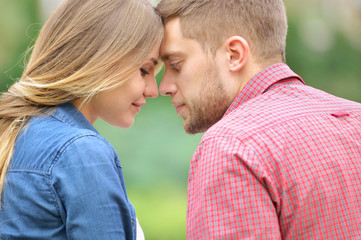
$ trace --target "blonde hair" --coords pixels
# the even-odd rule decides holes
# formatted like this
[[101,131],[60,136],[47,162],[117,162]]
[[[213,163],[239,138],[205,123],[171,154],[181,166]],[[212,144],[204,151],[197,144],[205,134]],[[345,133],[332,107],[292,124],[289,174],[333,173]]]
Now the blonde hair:
[[13,154],[16,138],[27,123],[30,117],[43,114],[46,109],[68,102],[83,98],[88,100],[99,92],[108,90],[124,84],[144,63],[149,53],[154,46],[159,46],[163,36],[163,27],[160,17],[152,5],[146,0],[65,0],[56,10],[44,25],[33,48],[32,54],[21,78],[10,87],[8,91],[2,94],[0,106],[0,201],[6,174]]
[[237,35],[241,36],[247,40],[250,46],[251,50],[260,61],[267,61],[275,59],[285,61],[285,50],[287,30],[287,19],[284,5],[282,0],[179,0],[161,0],[157,7],[164,23],[175,17],[179,17],[181,26],[182,32],[185,37],[197,40],[202,46],[204,50],[208,50],[213,53],[218,49],[222,42],[233,35]]

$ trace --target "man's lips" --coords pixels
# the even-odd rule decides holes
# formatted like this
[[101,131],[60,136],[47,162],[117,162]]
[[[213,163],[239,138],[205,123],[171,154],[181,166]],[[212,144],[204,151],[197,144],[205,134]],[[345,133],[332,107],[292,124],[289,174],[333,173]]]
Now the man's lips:
[[179,115],[181,110],[182,110],[185,105],[186,104],[173,104],[174,108],[175,108],[178,115]]

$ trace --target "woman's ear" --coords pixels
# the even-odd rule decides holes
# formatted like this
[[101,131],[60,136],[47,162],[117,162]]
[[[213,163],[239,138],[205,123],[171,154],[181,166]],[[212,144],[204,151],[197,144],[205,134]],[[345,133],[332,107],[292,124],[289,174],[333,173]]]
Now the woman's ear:
[[248,43],[245,39],[239,36],[233,36],[226,40],[226,47],[227,61],[229,68],[229,70],[233,72],[237,72],[241,70],[245,65],[248,59],[249,55],[249,51],[250,51]]

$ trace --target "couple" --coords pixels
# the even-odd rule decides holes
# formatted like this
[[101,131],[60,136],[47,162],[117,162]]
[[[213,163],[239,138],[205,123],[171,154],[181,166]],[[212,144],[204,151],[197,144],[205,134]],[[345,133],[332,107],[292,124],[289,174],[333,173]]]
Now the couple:
[[170,96],[177,113],[184,119],[184,129],[191,134],[206,131],[191,161],[188,190],[187,239],[355,239],[361,235],[361,104],[336,97],[305,85],[302,79],[285,64],[285,46],[287,23],[283,0],[162,0],[155,9],[145,0],[65,0],[45,24],[36,42],[30,59],[21,79],[2,95],[0,107],[0,136],[1,190],[0,231],[2,239],[143,239],[142,232],[137,222],[134,208],[128,199],[119,158],[111,145],[91,126],[99,117],[115,127],[128,128],[133,124],[135,116],[148,98],[157,97],[158,91],[155,76],[159,69],[161,59],[166,68],[159,90],[160,94]]

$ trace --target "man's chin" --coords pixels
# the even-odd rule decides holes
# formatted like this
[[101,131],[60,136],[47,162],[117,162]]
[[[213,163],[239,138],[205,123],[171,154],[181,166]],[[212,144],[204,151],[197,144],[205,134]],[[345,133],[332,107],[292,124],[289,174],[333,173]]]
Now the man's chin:
[[191,129],[191,128],[184,127],[185,132],[188,134],[195,135],[193,134],[202,133],[199,131],[194,130],[196,129]]
[[186,133],[189,134],[194,134],[197,132],[194,132],[194,130],[187,120],[188,119],[182,118],[184,119],[183,123],[183,127]]
[[208,130],[208,127],[200,126],[193,124],[186,120],[184,120],[183,125],[183,127],[186,133],[191,134],[203,133],[204,132]]

